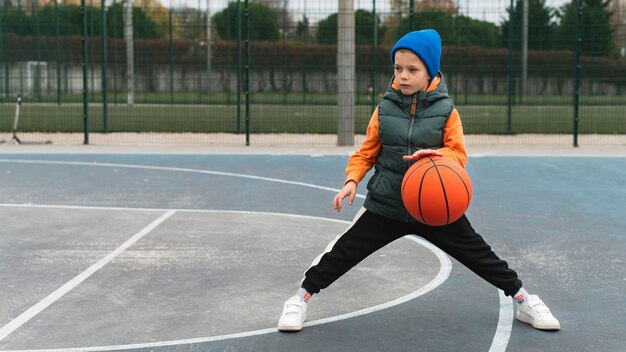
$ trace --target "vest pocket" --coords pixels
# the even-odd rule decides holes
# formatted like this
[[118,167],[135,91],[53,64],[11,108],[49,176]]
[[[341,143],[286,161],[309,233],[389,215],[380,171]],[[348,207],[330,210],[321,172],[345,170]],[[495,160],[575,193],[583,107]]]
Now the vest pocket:
[[370,193],[375,191],[375,190],[379,185],[381,178],[382,174],[383,173],[378,170],[376,170],[374,174],[369,181],[367,185],[367,188]]
[[395,174],[389,170],[385,170],[381,168],[381,170],[377,171],[368,184],[368,191],[372,198],[383,203],[394,204],[401,200],[398,193],[393,189],[396,185],[399,186],[400,184],[397,180],[393,180]]

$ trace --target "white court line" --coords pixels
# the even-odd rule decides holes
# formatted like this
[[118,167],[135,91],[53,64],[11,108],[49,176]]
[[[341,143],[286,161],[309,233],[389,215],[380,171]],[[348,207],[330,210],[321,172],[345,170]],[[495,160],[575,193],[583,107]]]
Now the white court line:
[[[259,176],[243,174],[186,168],[168,167],[144,165],[109,163],[85,162],[51,161],[47,160],[4,159],[0,159],[0,162],[9,163],[37,164],[65,165],[107,167],[114,167],[151,170],[168,171],[196,173],[208,174],[224,176],[246,178],[265,181],[281,183],[318,189],[335,192],[339,192],[342,190],[334,188],[321,186],[313,184]],[[364,195],[357,194],[356,197],[361,198],[365,198]]]
[[506,296],[502,290],[498,290],[500,304],[498,325],[492,343],[488,352],[504,352],[507,347],[512,330],[513,318],[513,300],[509,297]]
[[64,295],[89,277],[94,273],[112,260],[129,247],[154,229],[160,224],[175,213],[175,211],[168,211],[155,220],[143,229],[134,235],[116,249],[49,295],[13,320],[0,329],[0,342],[2,340],[21,326]]
[[314,220],[321,220],[346,224],[351,223],[345,220],[298,214],[254,211],[225,210],[203,209],[180,209],[158,208],[140,208],[118,207],[90,206],[57,205],[38,204],[25,203],[0,203],[0,207],[15,207],[36,208],[59,209],[76,209],[118,211],[135,211],[158,212],[165,212],[169,211],[182,212],[218,213],[237,214],[248,214],[271,215],[276,215],[288,217],[302,218]]

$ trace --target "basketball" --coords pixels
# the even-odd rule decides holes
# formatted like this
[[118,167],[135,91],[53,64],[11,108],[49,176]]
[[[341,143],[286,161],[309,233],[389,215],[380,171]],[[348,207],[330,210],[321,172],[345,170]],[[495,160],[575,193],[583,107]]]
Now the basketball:
[[441,157],[426,157],[419,160],[410,167],[404,176],[401,189],[402,200],[408,212],[418,221],[428,225],[437,226],[447,225],[457,220],[464,214],[468,207],[472,196],[472,188],[469,176],[463,167],[454,160]]

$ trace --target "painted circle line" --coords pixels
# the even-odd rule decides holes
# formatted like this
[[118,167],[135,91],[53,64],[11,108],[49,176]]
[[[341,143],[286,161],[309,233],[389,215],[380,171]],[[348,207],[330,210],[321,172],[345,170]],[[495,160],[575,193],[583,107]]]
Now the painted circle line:
[[[185,168],[168,167],[145,165],[87,162],[76,162],[41,160],[15,159],[0,159],[4,163],[40,164],[113,167],[197,173],[236,177],[288,184],[336,192],[341,191],[338,189],[300,182],[243,174]],[[322,324],[366,314],[394,306],[416,298],[434,289],[443,283],[449,277],[451,270],[451,261],[445,253],[435,246],[417,236],[405,236],[410,239],[421,244],[435,254],[441,262],[440,271],[434,279],[422,288],[410,294],[380,305],[338,316],[305,323],[305,327]],[[173,345],[215,341],[265,334],[275,332],[276,328],[270,328],[248,332],[193,339],[159,342],[140,345],[124,345],[88,348],[52,350],[37,350],[40,351],[89,351],[120,350],[130,348],[167,346]],[[489,352],[505,352],[512,328],[513,305],[500,289],[498,290],[500,307],[498,324]],[[286,216],[293,216],[313,219],[317,218],[323,220],[350,223],[348,221],[310,216],[304,216],[293,214],[279,214]],[[366,198],[362,194],[356,194],[357,198]],[[178,210],[182,211],[203,211],[201,210]],[[108,209],[100,207],[93,207],[100,209]],[[140,209],[144,210],[158,210],[156,209]],[[158,211],[168,211],[163,208]],[[238,212],[242,213],[252,213],[250,212]],[[263,214],[261,211],[256,214]]]
[[[451,262],[447,255],[435,246],[424,240],[415,236],[405,236],[404,238],[416,243],[433,252],[440,262],[440,269],[436,276],[428,283],[419,289],[397,299],[371,307],[340,315],[317,320],[305,323],[304,326],[313,326],[347,319],[371,313],[398,305],[416,298],[434,289],[443,283],[449,277],[451,270]],[[139,348],[161,347],[215,341],[266,334],[277,332],[276,328],[268,328],[253,331],[206,337],[148,343],[129,344],[123,345],[51,349],[30,350],[39,352],[48,351],[100,351],[121,350]],[[219,213],[269,215],[325,221],[345,224],[349,224],[349,221],[320,217],[281,213],[246,211],[218,210],[172,209],[157,209],[153,208],[147,209],[138,208],[71,206],[39,205],[28,204],[0,204],[0,207],[14,207],[60,209],[116,210],[135,211],[182,212]]]

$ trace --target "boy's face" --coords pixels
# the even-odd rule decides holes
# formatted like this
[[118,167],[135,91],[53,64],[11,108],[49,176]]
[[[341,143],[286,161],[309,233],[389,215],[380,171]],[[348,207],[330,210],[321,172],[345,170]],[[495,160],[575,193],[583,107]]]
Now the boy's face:
[[405,49],[401,49],[395,52],[395,60],[394,69],[395,79],[400,88],[401,92],[405,95],[412,95],[421,90],[425,90],[428,86],[430,78],[426,67],[421,59],[417,55],[410,51]]

